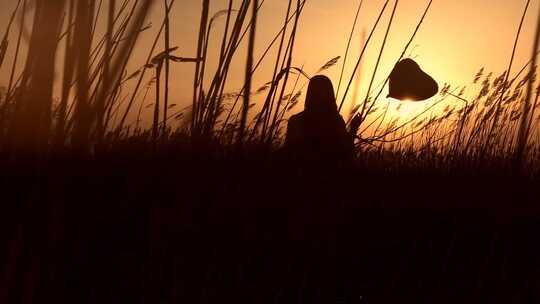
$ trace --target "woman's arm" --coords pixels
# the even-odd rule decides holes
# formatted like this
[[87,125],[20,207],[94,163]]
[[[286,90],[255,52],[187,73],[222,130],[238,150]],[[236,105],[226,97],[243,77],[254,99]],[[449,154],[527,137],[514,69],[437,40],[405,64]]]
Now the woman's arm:
[[358,130],[361,124],[361,118],[359,114],[356,114],[354,118],[352,120],[350,125],[350,129],[349,131],[353,139],[357,136]]
[[286,147],[290,147],[296,145],[300,140],[302,135],[300,134],[301,132],[299,129],[299,120],[297,116],[296,115],[289,118],[287,125],[287,128],[285,140],[285,145]]

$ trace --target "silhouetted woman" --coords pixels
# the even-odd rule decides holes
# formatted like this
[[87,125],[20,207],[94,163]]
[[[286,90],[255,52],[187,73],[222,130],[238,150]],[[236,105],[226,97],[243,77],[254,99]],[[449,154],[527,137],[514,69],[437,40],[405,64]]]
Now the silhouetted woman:
[[353,134],[356,134],[357,127],[357,122],[353,123],[350,134],[347,130],[345,122],[338,112],[333,87],[330,79],[324,76],[315,76],[310,81],[305,102],[305,108],[303,112],[293,116],[289,119],[285,145],[286,150],[298,160],[321,162],[321,165],[328,164],[334,164],[352,159],[353,153]]

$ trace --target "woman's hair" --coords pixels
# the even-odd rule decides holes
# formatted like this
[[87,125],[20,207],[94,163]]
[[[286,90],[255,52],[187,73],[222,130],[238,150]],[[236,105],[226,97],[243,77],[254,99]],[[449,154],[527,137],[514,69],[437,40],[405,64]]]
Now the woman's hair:
[[322,113],[320,114],[329,113],[337,113],[337,109],[336,100],[332,83],[328,77],[319,75],[312,78],[309,83],[305,104],[305,111],[312,113]]

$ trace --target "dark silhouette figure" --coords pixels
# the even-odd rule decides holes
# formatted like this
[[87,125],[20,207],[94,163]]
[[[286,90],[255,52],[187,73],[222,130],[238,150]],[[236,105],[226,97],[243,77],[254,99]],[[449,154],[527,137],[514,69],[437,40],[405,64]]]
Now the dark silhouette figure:
[[437,94],[438,90],[438,84],[433,78],[423,71],[415,61],[411,59],[404,59],[396,64],[396,65],[391,73],[389,81],[389,93],[388,97],[390,97],[401,100],[418,101],[422,101],[430,98]]
[[315,76],[310,81],[305,102],[305,108],[303,112],[293,116],[289,119],[285,145],[286,150],[298,160],[308,161],[321,162],[321,165],[350,160],[353,155],[353,142],[358,126],[357,120],[353,121],[350,134],[347,130],[345,122],[338,112],[333,87],[330,79],[324,76]]

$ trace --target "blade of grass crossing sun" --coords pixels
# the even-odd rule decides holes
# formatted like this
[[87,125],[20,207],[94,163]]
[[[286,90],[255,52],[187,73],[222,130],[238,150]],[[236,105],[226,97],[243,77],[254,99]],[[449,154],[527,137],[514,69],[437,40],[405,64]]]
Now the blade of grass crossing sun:
[[[433,2],[433,0],[430,0],[424,11],[422,16],[419,21],[414,31],[402,52],[396,63],[400,61],[403,59],[407,51],[414,40],[419,30],[424,22],[428,12],[429,12]],[[378,99],[382,93],[386,85],[389,80],[389,76],[388,76],[383,83],[377,95],[375,96],[374,100]],[[382,117],[381,123],[385,118],[386,116],[386,111]]]

